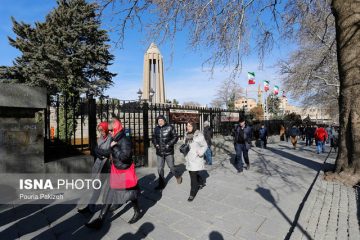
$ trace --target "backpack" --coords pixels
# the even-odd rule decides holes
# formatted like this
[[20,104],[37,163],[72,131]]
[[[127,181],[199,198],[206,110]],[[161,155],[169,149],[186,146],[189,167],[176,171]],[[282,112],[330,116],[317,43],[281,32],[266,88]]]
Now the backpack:
[[325,129],[323,128],[319,128],[316,134],[316,138],[321,141],[324,141],[326,136]]

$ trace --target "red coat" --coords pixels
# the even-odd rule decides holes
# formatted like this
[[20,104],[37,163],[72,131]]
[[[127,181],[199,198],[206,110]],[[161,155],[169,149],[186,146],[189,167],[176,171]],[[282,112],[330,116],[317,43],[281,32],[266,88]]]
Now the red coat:
[[316,132],[315,130],[315,135],[314,135],[316,140],[319,141],[324,141],[328,138],[328,134],[326,130],[324,128],[320,127],[321,128],[317,128]]

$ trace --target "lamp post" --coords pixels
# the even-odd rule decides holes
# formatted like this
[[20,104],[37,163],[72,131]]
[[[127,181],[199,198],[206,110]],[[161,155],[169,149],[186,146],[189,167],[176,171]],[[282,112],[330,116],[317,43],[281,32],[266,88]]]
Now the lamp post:
[[139,102],[141,102],[142,98],[143,91],[142,93],[141,89],[139,89],[137,93],[138,94]]
[[152,99],[155,94],[155,90],[154,92],[153,88],[150,89],[149,98],[150,98],[149,101],[152,102]]

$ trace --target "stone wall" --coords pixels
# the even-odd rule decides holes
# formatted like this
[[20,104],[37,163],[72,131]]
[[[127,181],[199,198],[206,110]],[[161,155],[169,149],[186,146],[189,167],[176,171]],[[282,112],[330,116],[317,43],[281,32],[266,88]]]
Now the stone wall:
[[46,89],[30,87],[18,84],[0,84],[1,93],[0,96],[0,172],[5,173],[35,173],[44,171],[44,129],[45,125],[44,116],[44,110],[46,107]]

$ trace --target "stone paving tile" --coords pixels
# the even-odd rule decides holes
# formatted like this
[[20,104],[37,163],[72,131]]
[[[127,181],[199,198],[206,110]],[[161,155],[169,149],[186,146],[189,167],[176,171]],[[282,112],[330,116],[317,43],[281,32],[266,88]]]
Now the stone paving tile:
[[271,236],[266,236],[260,233],[247,230],[246,228],[241,228],[237,234],[234,236],[239,239],[254,240],[278,240],[278,238],[274,238]]
[[[38,238],[44,239],[77,239],[161,239],[222,239],[283,239],[289,230],[300,203],[315,176],[317,168],[325,157],[314,154],[308,151],[294,151],[288,148],[291,144],[283,143],[279,145],[269,144],[273,148],[280,148],[282,156],[269,150],[252,149],[250,153],[252,169],[241,174],[236,174],[234,167],[229,162],[230,157],[226,154],[217,154],[214,158],[214,166],[208,168],[207,186],[199,192],[194,201],[189,203],[187,199],[190,189],[190,180],[188,174],[184,172],[182,185],[178,185],[173,177],[161,193],[153,190],[156,185],[156,168],[144,168],[138,169],[139,176],[145,176],[140,182],[142,193],[140,203],[144,216],[136,223],[131,225],[127,223],[134,213],[130,204],[114,212],[107,220],[100,231],[89,230],[83,225],[91,217],[78,214],[74,205],[29,205],[0,207],[0,239],[15,239],[22,234],[22,239]],[[298,226],[290,239],[307,239],[309,234],[314,239],[359,239],[360,234],[357,216],[357,205],[354,191],[339,184],[322,181],[320,175],[299,218]],[[229,150],[233,151],[232,144],[224,143]],[[300,157],[296,161],[287,159],[286,157]]]
[[170,227],[165,224],[159,223],[154,226],[154,230],[149,233],[148,236],[151,239],[156,239],[154,240],[160,239],[175,240],[184,240],[189,239],[191,238],[182,232],[181,231],[181,227],[180,229],[173,227],[170,228]]
[[222,228],[218,228],[220,229],[213,230],[209,233],[206,233],[201,236],[201,237],[195,239],[198,240],[246,240],[246,239],[238,237],[236,237],[223,231],[223,229]]
[[189,218],[191,219],[186,219],[175,224],[172,227],[185,235],[192,238],[196,238],[201,237],[201,235],[209,230],[209,224],[206,224],[200,221],[195,218]]
[[284,239],[284,238],[286,235],[291,226],[291,223],[287,222],[287,220],[283,218],[272,219],[268,218],[262,223],[257,232],[266,236],[268,236],[272,237],[276,239]]

